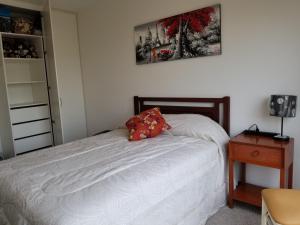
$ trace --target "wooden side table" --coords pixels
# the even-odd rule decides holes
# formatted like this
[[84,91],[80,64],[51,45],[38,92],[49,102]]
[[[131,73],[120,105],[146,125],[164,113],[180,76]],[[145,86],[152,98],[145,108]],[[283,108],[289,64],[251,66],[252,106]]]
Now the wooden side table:
[[[257,206],[261,207],[262,200],[261,199],[261,191],[265,188],[246,183],[246,163],[273,168],[280,169],[280,188],[292,188],[293,180],[293,165],[294,143],[294,139],[292,138],[288,141],[277,141],[270,137],[240,134],[230,140],[228,149],[229,161],[229,191],[228,206],[232,209],[234,200],[245,202]],[[241,165],[240,181],[234,190],[234,165],[235,161],[239,161]]]

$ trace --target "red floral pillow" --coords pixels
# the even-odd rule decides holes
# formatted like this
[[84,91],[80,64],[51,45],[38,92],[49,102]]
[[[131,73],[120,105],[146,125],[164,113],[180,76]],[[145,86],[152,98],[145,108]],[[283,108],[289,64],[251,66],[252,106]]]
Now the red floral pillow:
[[160,111],[157,107],[142,112],[138,115],[131,118],[126,122],[126,127],[128,128],[129,132],[129,140],[131,141],[135,141],[147,138],[155,137],[164,131],[169,129],[172,127],[171,126],[167,124]]

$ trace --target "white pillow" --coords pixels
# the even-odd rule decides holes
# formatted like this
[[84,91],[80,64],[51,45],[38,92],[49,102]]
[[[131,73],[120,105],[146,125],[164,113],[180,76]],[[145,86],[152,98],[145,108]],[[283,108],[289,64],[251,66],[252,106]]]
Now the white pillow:
[[202,115],[196,114],[164,114],[163,116],[168,124],[172,127],[169,131],[172,135],[179,136],[185,136],[206,139],[204,140],[212,141],[216,143],[220,146],[228,143],[229,137],[223,128],[217,123],[208,117]]
[[[223,128],[217,123],[208,117],[197,114],[163,114],[166,121],[172,128],[168,132],[175,136],[186,136],[190,137],[199,138],[209,141],[214,142],[218,147],[220,168],[224,168],[224,173],[226,170],[226,147],[229,141],[229,137]],[[226,174],[219,173],[216,179],[222,182]]]

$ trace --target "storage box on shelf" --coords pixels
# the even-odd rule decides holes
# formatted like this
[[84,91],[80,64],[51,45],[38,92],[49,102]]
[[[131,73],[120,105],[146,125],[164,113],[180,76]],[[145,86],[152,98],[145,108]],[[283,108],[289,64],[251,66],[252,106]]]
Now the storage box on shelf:
[[3,53],[4,58],[25,59],[30,59],[43,58],[43,40],[42,36],[32,35],[15,34],[9,33],[1,33],[2,37]]

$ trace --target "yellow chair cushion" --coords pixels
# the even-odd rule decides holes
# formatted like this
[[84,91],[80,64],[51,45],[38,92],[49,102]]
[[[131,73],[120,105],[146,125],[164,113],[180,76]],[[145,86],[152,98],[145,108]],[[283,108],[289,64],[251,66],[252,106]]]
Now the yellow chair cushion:
[[300,190],[284,189],[266,189],[262,191],[262,196],[266,205],[267,208],[270,214],[275,221],[276,222],[283,225],[300,225]]

